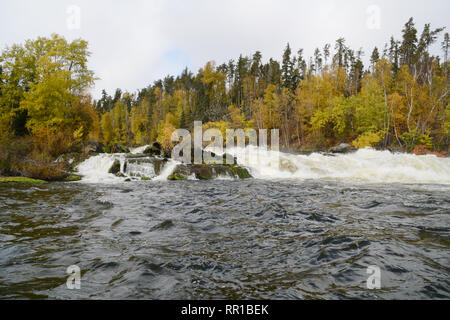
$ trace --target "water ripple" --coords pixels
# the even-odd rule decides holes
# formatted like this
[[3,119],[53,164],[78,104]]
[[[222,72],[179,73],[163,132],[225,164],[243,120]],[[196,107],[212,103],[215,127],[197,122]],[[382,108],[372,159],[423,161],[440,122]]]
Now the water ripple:
[[[187,181],[174,184],[167,182],[141,182],[119,183],[112,186],[55,183],[37,187],[2,185],[0,195],[0,298],[39,298],[66,299],[100,298],[105,299],[430,299],[450,299],[450,204],[447,186],[429,185],[353,185],[336,182],[305,181],[301,182],[252,180],[248,181]],[[82,269],[82,290],[74,291],[65,288],[67,266],[77,264]],[[382,289],[374,291],[366,289],[367,269],[371,265],[379,266],[382,273]]]

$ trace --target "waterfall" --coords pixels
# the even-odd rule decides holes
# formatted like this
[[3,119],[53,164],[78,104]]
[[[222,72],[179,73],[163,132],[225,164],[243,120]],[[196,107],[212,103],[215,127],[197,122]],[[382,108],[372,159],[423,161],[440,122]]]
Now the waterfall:
[[[318,153],[307,155],[292,154],[268,150],[252,146],[244,148],[236,148],[226,151],[237,158],[238,164],[247,168],[255,179],[265,179],[327,180],[363,182],[370,183],[419,183],[450,184],[450,158],[439,158],[433,155],[416,156],[412,154],[394,153],[387,151],[379,151],[369,148],[359,150],[353,153],[330,155]],[[130,156],[123,154],[102,154],[89,158],[78,166],[78,172],[84,177],[83,182],[94,183],[113,183],[123,181],[127,178],[139,180],[143,177],[150,178],[155,181],[167,180],[179,162],[170,159],[167,161],[142,155]],[[120,171],[126,178],[107,173],[116,160],[120,161]],[[134,150],[135,155],[145,149],[144,146]],[[154,170],[157,163],[159,170]]]
[[172,173],[175,168],[180,162],[175,161],[171,159],[170,158],[168,162],[164,167],[164,168],[159,176],[155,177],[154,181],[162,181],[167,180],[170,174],[172,174]]
[[122,181],[122,179],[112,174],[107,173],[116,160],[121,161],[121,170],[123,167],[123,160],[124,156],[119,154],[98,154],[100,155],[93,156],[89,158],[77,166],[78,173],[83,176],[83,182],[92,183],[111,183],[118,182]]
[[378,151],[370,148],[360,149],[354,153],[330,155],[315,153],[307,155],[290,154],[276,151],[266,150],[252,146],[245,148],[236,148],[226,151],[237,158],[238,164],[245,166],[249,169],[253,177],[261,179],[291,179],[304,180],[309,179],[355,181],[374,183],[427,183],[450,184],[450,158],[439,158],[433,155],[416,156],[412,154],[398,153],[392,153],[388,151]]

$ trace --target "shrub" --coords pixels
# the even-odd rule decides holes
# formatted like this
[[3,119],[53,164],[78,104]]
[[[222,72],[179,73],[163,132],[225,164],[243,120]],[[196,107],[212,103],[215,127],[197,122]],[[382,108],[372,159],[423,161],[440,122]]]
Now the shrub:
[[64,179],[67,175],[66,171],[65,164],[61,162],[50,162],[41,160],[33,159],[27,159],[19,163],[18,166],[21,173],[25,176],[31,178],[44,180],[51,181],[55,181]]
[[13,138],[9,136],[2,136],[0,139],[0,175],[20,175],[20,172],[18,171],[17,164],[19,162],[29,154],[32,149],[32,140],[28,137],[17,138]]
[[361,135],[352,143],[355,148],[361,148],[372,147],[379,143],[381,140],[381,138],[379,134],[372,132],[366,132]]
[[432,149],[433,147],[433,143],[432,139],[429,134],[430,133],[424,134],[419,133],[415,127],[414,129],[408,132],[404,132],[400,137],[400,138],[405,144],[408,152],[411,152],[416,146],[421,145],[428,149]]

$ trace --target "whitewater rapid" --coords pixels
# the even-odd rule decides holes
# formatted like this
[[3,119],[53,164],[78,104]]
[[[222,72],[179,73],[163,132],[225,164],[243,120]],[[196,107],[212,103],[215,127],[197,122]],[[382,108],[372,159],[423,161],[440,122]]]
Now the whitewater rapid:
[[119,160],[121,163],[121,170],[124,165],[125,154],[98,154],[100,155],[93,156],[89,158],[77,166],[76,168],[79,174],[83,177],[82,182],[91,183],[115,183],[122,182],[123,178],[118,177],[112,174],[108,173],[109,170],[116,160]]
[[237,158],[238,164],[248,167],[253,177],[260,179],[334,180],[355,181],[374,183],[425,183],[450,184],[450,158],[439,158],[433,155],[426,155],[420,156],[402,153],[392,153],[388,151],[378,151],[370,148],[360,149],[353,153],[329,155],[330,154],[313,153],[309,155],[292,154],[269,150],[267,151],[256,147],[250,146],[246,148],[236,148],[226,151]]
[[[359,150],[353,153],[332,155],[317,153],[306,155],[292,154],[268,150],[251,146],[244,148],[236,148],[226,151],[237,158],[238,164],[247,168],[253,177],[257,179],[282,179],[343,181],[350,182],[379,183],[437,184],[450,184],[450,158],[439,158],[433,155],[416,156],[412,154],[394,153],[387,151],[379,151],[369,148]],[[120,178],[108,173],[115,160],[119,160],[121,164],[121,172],[126,176],[132,172],[132,176],[147,176],[156,181],[166,180],[179,162],[169,160],[165,165],[159,175],[155,175],[151,163],[135,166],[127,166],[127,170],[124,170],[126,158],[125,154],[101,154],[88,159],[77,167],[79,173],[84,177],[83,181],[93,183],[111,183],[123,181],[124,177]],[[146,146],[132,150],[134,154],[142,153]]]
[[146,148],[150,146],[148,145],[144,145],[144,146],[133,148],[130,149],[130,153],[133,154],[140,154],[144,153],[145,149],[148,149]]

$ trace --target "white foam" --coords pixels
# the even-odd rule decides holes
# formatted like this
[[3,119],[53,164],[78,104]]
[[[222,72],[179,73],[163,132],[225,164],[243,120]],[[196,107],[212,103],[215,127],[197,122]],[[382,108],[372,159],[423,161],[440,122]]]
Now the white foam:
[[[89,158],[77,166],[78,173],[83,176],[83,182],[92,183],[114,183],[123,181],[124,180],[112,174],[107,173],[111,167],[116,159],[120,159],[123,157],[119,154],[98,154],[100,155],[93,156]],[[122,161],[120,166],[123,167]]]
[[164,167],[160,174],[160,175],[153,179],[153,181],[164,181],[168,179],[169,175],[171,175],[177,165],[181,163],[180,162],[170,159],[169,159],[167,163]]
[[130,153],[135,154],[142,154],[149,145],[147,145],[143,146],[134,148],[130,148]]
[[[260,179],[289,179],[304,180],[311,179],[324,180],[355,181],[374,183],[450,184],[450,158],[439,158],[433,155],[418,156],[411,154],[392,153],[388,151],[378,151],[370,148],[362,149],[350,154],[340,154],[333,156],[316,153],[309,155],[299,155],[267,150],[252,146],[245,148],[236,148],[226,151],[237,158],[238,164],[248,168],[253,177]],[[120,182],[125,180],[107,172],[117,158],[121,163],[121,172],[126,175],[154,177],[154,181],[165,181],[180,162],[169,159],[159,176],[155,177],[153,164],[149,163],[137,164],[128,164],[124,173],[125,154],[101,154],[90,158],[78,165],[78,171],[84,177],[83,182],[94,183],[111,183]],[[217,179],[225,179],[223,176]]]
[[264,179],[298,179],[302,180],[309,179],[357,181],[375,183],[429,183],[450,184],[450,158],[439,158],[433,155],[416,156],[412,154],[392,153],[388,151],[379,151],[369,148],[359,150],[354,153],[344,154],[339,154],[332,156],[316,153],[309,155],[297,155],[262,149],[252,146],[245,148],[234,148],[227,152],[237,157],[238,164],[248,167],[255,178]]

